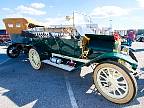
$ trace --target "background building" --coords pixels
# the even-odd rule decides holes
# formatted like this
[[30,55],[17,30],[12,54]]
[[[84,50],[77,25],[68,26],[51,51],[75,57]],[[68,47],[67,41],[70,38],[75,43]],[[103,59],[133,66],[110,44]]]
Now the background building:
[[6,42],[6,41],[10,40],[10,35],[5,31],[7,30],[3,29],[1,30],[0,31],[0,43]]

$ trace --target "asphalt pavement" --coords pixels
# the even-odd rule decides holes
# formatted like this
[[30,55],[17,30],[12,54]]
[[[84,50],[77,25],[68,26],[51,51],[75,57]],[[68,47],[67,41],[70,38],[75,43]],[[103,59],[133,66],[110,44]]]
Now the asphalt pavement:
[[11,58],[8,58],[8,55],[7,57],[6,52],[7,46],[1,46],[0,44],[0,63],[1,65],[4,61],[5,62]]
[[[112,103],[107,100],[102,96],[101,96],[99,92],[95,90],[94,86],[92,84],[93,81],[91,72],[83,77],[80,77],[80,73],[84,70],[91,71],[91,67],[85,67],[81,70],[73,72],[68,72],[49,65],[44,65],[42,69],[40,70],[34,70],[31,66],[26,56],[21,55],[21,56],[15,59],[10,59],[6,56],[5,49],[4,47],[0,47],[0,108],[55,108],[144,108],[144,77],[143,73],[140,77],[140,80],[138,80],[138,93],[136,97],[133,101],[128,104],[123,105],[119,105]],[[138,72],[139,71],[144,72],[144,44],[142,43],[134,43],[132,47],[135,49],[135,54],[139,62]]]

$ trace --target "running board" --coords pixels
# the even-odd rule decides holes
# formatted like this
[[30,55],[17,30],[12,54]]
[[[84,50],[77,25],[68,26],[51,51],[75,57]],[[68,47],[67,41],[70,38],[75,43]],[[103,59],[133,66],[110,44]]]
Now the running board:
[[86,59],[81,59],[67,56],[59,54],[52,53],[52,57],[56,56],[57,57],[63,58],[75,61],[85,63],[85,64],[91,61]]
[[49,60],[43,60],[42,62],[56,67],[60,68],[64,70],[71,71],[75,69],[75,67],[73,67],[66,65],[62,64],[58,64],[54,63]]

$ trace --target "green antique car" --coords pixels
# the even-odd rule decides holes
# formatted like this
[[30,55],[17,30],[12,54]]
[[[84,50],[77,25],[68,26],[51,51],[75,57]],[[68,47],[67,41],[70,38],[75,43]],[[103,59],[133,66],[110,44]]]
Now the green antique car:
[[[37,70],[41,68],[43,63],[44,63],[63,69],[68,71],[72,71],[80,68],[84,66],[89,66],[93,64],[96,66],[93,70],[93,77],[94,83],[99,92],[107,99],[112,102],[120,104],[124,104],[129,102],[134,99],[137,92],[137,85],[136,81],[134,77],[136,74],[135,70],[137,69],[137,61],[133,59],[127,54],[120,50],[120,44],[117,43],[113,35],[97,35],[85,27],[80,27],[78,26],[74,28],[69,27],[61,28],[48,28],[42,27],[32,24],[28,27],[31,29],[21,29],[21,32],[11,33],[11,36],[22,37],[27,42],[21,42],[22,46],[26,47],[28,51],[29,60],[33,68]],[[16,46],[14,49],[19,51],[20,43],[20,42],[14,44]],[[11,55],[16,52],[11,51]],[[8,51],[10,54],[9,48]]]

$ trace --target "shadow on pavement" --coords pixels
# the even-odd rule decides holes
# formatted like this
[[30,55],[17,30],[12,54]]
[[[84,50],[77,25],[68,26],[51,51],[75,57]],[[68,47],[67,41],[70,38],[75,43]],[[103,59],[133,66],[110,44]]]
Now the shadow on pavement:
[[27,60],[28,59],[15,58],[17,59],[13,59],[6,63],[2,65],[1,64],[0,73],[0,87],[10,90],[2,95],[6,96],[13,102],[20,107],[21,107],[34,101],[37,100],[36,105],[35,103],[34,108],[69,108],[70,104],[71,106],[65,85],[64,77],[63,76],[63,72],[59,72],[55,69],[48,66],[45,66],[45,68],[41,70],[36,70],[32,69],[32,68]]
[[[140,104],[138,100],[137,99],[144,96],[144,92],[140,92],[144,87],[144,86],[140,86],[138,92],[137,96],[131,103],[124,105],[119,105],[112,103],[108,101],[96,91],[94,90],[93,89],[91,93],[87,93],[87,92],[90,88],[92,85],[93,80],[92,79],[92,74],[88,74],[83,78],[80,77],[78,72],[71,73],[67,73],[66,71],[48,65],[44,65],[44,68],[41,70],[33,70],[27,59],[23,59],[23,57],[13,59],[6,63],[1,66],[0,71],[0,87],[10,90],[2,95],[6,96],[13,102],[20,107],[21,107],[34,101],[37,100],[37,101],[33,108],[69,108],[72,106],[71,105],[66,87],[65,82],[64,73],[66,72],[74,93],[77,102],[79,107],[82,108],[90,108],[94,107],[99,108],[119,108],[131,106]],[[138,80],[138,83],[142,84],[143,83],[144,85],[144,83],[143,79],[139,82]]]
[[9,58],[8,57],[6,54],[0,54],[0,64]]
[[139,105],[140,103],[138,99],[139,98],[143,97],[144,95],[144,93],[139,92],[144,88],[144,87],[140,86],[142,87],[137,86],[139,87],[138,92],[138,93],[135,99],[130,102],[130,103],[122,105],[116,104],[113,103],[105,99],[96,89],[94,85],[93,84],[92,86],[93,82],[92,74],[88,74],[83,78],[82,79],[79,75],[79,73],[69,73],[69,79],[71,83],[73,90],[74,93],[77,101],[81,108],[122,108],[131,106],[135,105]]

